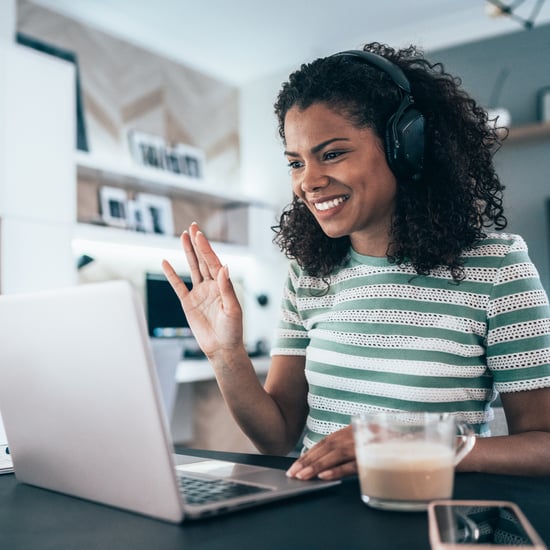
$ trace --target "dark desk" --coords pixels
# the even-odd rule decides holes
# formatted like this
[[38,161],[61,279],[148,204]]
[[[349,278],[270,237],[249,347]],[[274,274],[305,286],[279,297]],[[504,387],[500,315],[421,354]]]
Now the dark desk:
[[[361,502],[357,479],[351,479],[328,491],[277,502],[232,514],[181,525],[169,524],[18,483],[13,475],[2,475],[0,479],[0,548],[8,550],[79,549],[123,550],[220,549],[228,550],[283,549],[369,549],[406,550],[429,549],[426,513],[387,512],[370,509]],[[518,503],[546,543],[550,543],[550,478],[541,479],[475,474],[457,474],[454,498],[471,499],[504,499]],[[292,459],[205,451],[189,451],[197,455],[286,468]]]

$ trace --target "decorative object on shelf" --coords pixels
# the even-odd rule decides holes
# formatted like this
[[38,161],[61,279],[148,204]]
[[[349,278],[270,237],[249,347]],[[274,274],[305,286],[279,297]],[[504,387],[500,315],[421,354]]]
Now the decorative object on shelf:
[[107,225],[126,228],[128,225],[128,197],[127,192],[123,189],[114,187],[104,186],[100,188],[100,202],[102,219]]
[[203,179],[204,170],[205,156],[203,151],[197,148],[184,144],[176,144],[171,150],[177,159],[178,162],[179,172],[189,177],[197,179]]
[[161,137],[136,130],[129,130],[128,135],[129,146],[132,156],[137,163],[144,166],[148,166],[165,170],[177,174],[181,174],[191,178],[199,180],[203,178],[205,157],[204,153],[201,149],[185,144],[167,144],[165,140]]
[[138,164],[158,168],[165,169],[164,151],[165,145],[164,138],[135,130],[130,130],[128,136],[130,151],[134,159]]
[[499,135],[505,135],[511,124],[511,119],[510,110],[503,108],[496,108],[487,110],[488,118],[488,122],[491,128],[494,127]]
[[540,89],[538,95],[538,113],[539,121],[544,122],[550,122],[550,86]]
[[172,203],[170,198],[153,194],[139,193],[135,199],[142,217],[143,228],[144,232],[174,236],[174,228],[172,208]]
[[146,232],[144,217],[144,212],[143,205],[139,201],[135,200],[128,200],[127,205],[127,228],[139,232]]
[[511,126],[511,115],[509,110],[499,105],[501,100],[502,91],[505,83],[511,71],[506,67],[502,67],[498,74],[492,89],[489,101],[489,107],[487,110],[489,124],[500,132],[505,132]]
[[76,146],[78,150],[89,151],[83,104],[80,81],[80,71],[77,57],[75,53],[58,47],[22,33],[18,32],[16,36],[17,43],[74,64],[75,68],[76,104],[76,115],[77,125]]

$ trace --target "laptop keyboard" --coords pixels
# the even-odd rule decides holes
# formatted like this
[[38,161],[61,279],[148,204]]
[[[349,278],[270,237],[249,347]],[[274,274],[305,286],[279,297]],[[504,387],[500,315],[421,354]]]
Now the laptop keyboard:
[[268,491],[270,489],[221,479],[206,479],[179,475],[178,479],[181,493],[187,503],[197,505],[220,501],[247,495]]

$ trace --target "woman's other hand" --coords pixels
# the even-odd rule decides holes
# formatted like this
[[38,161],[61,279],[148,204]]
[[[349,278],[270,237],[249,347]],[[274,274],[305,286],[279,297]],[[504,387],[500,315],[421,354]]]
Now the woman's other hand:
[[335,480],[357,473],[357,467],[352,427],[348,426],[327,436],[294,462],[287,472],[288,476],[303,480],[318,478],[325,480]]

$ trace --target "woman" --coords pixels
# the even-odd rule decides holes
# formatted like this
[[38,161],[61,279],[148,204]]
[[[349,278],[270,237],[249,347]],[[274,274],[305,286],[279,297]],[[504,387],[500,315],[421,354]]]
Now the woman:
[[[361,410],[453,412],[473,425],[480,437],[471,453],[458,465],[458,470],[529,475],[550,475],[550,313],[546,296],[521,237],[487,231],[505,228],[500,184],[491,159],[500,142],[485,113],[439,65],[430,65],[413,47],[398,51],[376,43],[365,46],[365,53],[347,52],[302,65],[281,88],[275,107],[291,175],[294,200],[282,215],[275,240],[291,260],[269,375],[262,388],[243,346],[242,315],[228,273],[195,223],[181,237],[194,285],[190,293],[166,261],[162,267],[178,295],[198,341],[213,366],[221,392],[237,422],[261,452],[284,455],[293,449],[305,428],[303,453],[288,471],[289,477],[335,479],[357,472],[349,416]],[[499,391],[511,435],[490,438],[487,423],[492,417],[491,403]]]

